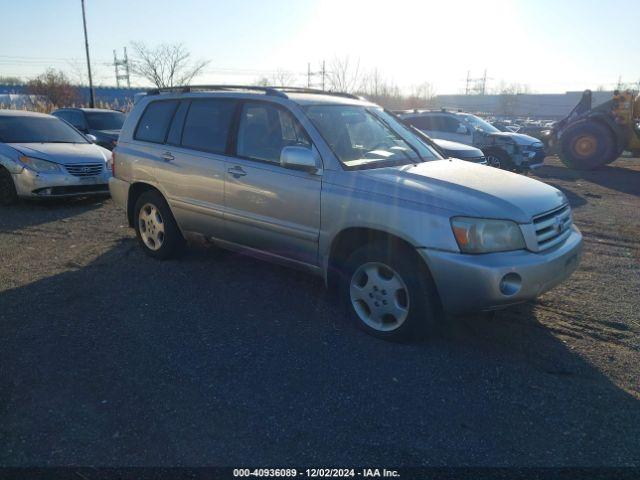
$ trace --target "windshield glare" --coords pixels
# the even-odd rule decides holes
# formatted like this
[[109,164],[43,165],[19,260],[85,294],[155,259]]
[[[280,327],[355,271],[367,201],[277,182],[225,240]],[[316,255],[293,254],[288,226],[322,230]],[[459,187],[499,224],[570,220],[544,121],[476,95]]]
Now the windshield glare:
[[85,115],[90,129],[99,130],[120,130],[122,127],[126,116],[120,112],[86,112]]
[[477,129],[482,131],[486,133],[495,133],[500,131],[488,122],[474,115],[462,115],[464,122],[468,125],[472,127],[472,129]]
[[55,117],[6,116],[0,116],[0,141],[4,143],[89,143],[87,139],[74,129],[63,121]]
[[367,108],[359,106],[325,105],[314,105],[305,108],[307,115],[341,162],[348,168],[393,163],[414,163],[429,159],[437,158],[425,147],[423,152],[403,139],[401,135],[390,126],[392,117],[386,118],[382,109]]

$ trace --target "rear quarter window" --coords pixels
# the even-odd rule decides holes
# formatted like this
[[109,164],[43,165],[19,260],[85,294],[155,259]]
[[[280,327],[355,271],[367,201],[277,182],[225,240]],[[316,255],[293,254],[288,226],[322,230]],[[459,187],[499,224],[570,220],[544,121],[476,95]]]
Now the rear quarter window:
[[156,101],[148,104],[138,123],[134,137],[137,140],[156,143],[164,143],[167,135],[167,131],[179,102],[177,101]]

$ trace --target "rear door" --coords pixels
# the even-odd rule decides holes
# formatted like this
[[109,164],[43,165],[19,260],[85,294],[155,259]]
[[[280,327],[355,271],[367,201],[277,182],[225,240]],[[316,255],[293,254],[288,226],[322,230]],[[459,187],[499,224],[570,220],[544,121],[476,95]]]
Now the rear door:
[[182,100],[177,107],[160,156],[157,179],[164,189],[177,221],[183,230],[200,233],[208,236],[220,238],[224,236],[223,212],[224,208],[224,188],[226,167],[225,154],[228,148],[228,140],[237,102],[230,99],[208,98],[200,99]]
[[237,131],[236,153],[233,158],[228,158],[225,201],[226,207],[226,236],[230,241],[289,259],[315,265],[317,261],[320,217],[321,176],[311,173],[282,168],[279,162],[282,148],[291,145],[314,148],[307,134],[290,111],[272,102],[246,101],[241,105]]

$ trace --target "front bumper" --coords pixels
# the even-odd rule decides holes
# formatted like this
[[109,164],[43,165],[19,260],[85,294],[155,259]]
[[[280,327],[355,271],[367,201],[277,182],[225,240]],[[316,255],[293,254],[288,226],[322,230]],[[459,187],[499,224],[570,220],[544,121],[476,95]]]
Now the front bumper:
[[18,196],[25,198],[51,198],[85,196],[98,196],[109,195],[108,187],[108,183],[111,173],[106,167],[101,174],[88,177],[78,177],[65,172],[47,173],[38,173],[26,168],[20,173],[12,174],[16,188]]
[[543,166],[546,155],[544,148],[540,147],[532,150],[523,151],[521,154],[522,162],[521,166],[525,168],[534,169],[539,168]]
[[533,299],[554,287],[569,277],[579,264],[582,248],[582,236],[579,230],[573,225],[571,235],[561,244],[547,251],[536,253],[524,250],[487,254],[473,255],[424,249],[418,249],[430,268],[439,293],[444,310],[453,314],[476,311],[497,309]]

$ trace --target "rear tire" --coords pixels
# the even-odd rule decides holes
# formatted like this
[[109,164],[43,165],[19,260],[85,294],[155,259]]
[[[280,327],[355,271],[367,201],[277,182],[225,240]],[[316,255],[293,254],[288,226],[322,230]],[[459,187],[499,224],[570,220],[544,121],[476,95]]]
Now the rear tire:
[[18,197],[14,182],[12,177],[9,171],[3,167],[0,166],[0,205],[6,206],[14,203],[17,201]]
[[565,131],[560,140],[561,143],[559,152],[559,156],[562,162],[569,168],[580,170],[590,170],[611,162],[618,158],[618,148],[614,133],[610,128],[603,124],[595,121],[586,121],[575,124]]
[[136,202],[134,210],[134,225],[138,241],[147,255],[157,259],[167,259],[175,255],[184,244],[184,240],[171,211],[167,203],[161,194],[155,191],[147,191],[141,195]]
[[370,244],[359,248],[350,255],[344,266],[345,275],[340,278],[339,293],[351,317],[361,329],[374,336],[391,341],[404,342],[423,338],[434,330],[438,319],[439,305],[436,288],[428,272],[419,264],[420,260],[415,253],[403,248],[392,251],[390,247],[382,244]]

